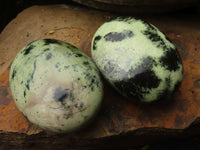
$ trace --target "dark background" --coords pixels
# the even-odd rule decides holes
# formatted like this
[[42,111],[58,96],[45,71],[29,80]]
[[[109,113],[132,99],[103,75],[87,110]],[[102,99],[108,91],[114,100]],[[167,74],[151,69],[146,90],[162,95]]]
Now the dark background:
[[[80,5],[73,2],[70,0],[1,0],[0,3],[0,33],[6,25],[14,18],[15,18],[18,13],[24,10],[24,9],[29,7],[33,5],[39,5],[56,4],[65,4],[76,5]],[[199,5],[193,6],[188,7],[180,10],[176,10],[172,12],[165,12],[168,13],[187,13],[197,15],[197,14],[200,15],[200,4]],[[144,14],[144,15],[148,15],[146,14]],[[198,1],[200,2],[200,0]],[[148,14],[149,15],[149,12]]]
[[[18,13],[29,7],[33,5],[38,5],[57,4],[62,4],[79,5],[69,0],[1,0],[0,5],[0,33],[6,25],[14,18],[15,18]],[[151,144],[137,146],[137,147],[124,148],[124,149],[133,150],[200,150],[200,135],[196,135],[194,136],[185,138],[180,138],[164,140],[164,141]],[[178,10],[171,12],[166,12],[172,14],[174,13],[191,14],[200,16],[200,5],[196,6],[192,6],[176,11]]]

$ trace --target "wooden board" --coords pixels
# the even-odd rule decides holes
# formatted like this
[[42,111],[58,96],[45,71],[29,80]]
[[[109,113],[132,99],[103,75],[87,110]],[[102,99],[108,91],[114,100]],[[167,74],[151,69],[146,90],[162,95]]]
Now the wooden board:
[[[0,125],[0,133],[1,143],[7,144],[8,140],[15,146],[20,143],[21,145],[28,146],[32,143],[39,143],[46,142],[50,144],[64,145],[67,138],[70,145],[69,139],[73,138],[73,141],[91,139],[90,144],[99,139],[100,140],[120,136],[125,134],[134,136],[136,140],[141,139],[137,136],[146,135],[153,135],[149,133],[159,133],[159,135],[168,135],[176,133],[184,132],[191,124],[199,122],[200,112],[200,23],[199,16],[175,14],[170,15],[144,16],[136,16],[153,24],[163,31],[176,46],[182,58],[184,69],[184,74],[183,81],[179,89],[169,101],[162,101],[148,105],[131,102],[119,95],[116,91],[112,89],[106,81],[104,81],[105,94],[100,112],[93,122],[84,129],[76,133],[61,135],[57,135],[46,132],[30,123],[18,110],[12,98],[9,86],[9,80],[8,80],[10,65],[19,50],[32,41],[43,38],[53,38],[65,41],[73,44],[83,51],[89,56],[91,56],[90,50],[91,40],[93,35],[98,27],[103,23],[116,15],[85,9],[60,5],[53,5],[51,6],[34,6],[27,9],[20,13],[15,19],[10,22],[2,32],[0,36]],[[146,141],[151,140],[149,136]]]

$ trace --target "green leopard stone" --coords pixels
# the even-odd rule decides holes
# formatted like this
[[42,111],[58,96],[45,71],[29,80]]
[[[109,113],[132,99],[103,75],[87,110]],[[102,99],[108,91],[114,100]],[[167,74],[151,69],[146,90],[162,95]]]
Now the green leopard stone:
[[10,85],[13,97],[19,110],[33,123],[46,130],[61,133],[74,131],[84,126],[93,118],[100,106],[103,94],[103,87],[97,67],[84,53],[72,45],[55,39],[41,39],[33,42],[24,47],[18,54],[12,64],[10,72]]
[[127,98],[132,99],[138,100],[144,102],[150,102],[155,101],[166,98],[171,95],[180,84],[182,80],[183,72],[183,68],[180,56],[176,48],[172,43],[159,29],[152,25],[142,20],[131,17],[119,17],[107,22],[100,26],[93,37],[91,49],[92,49],[92,55],[93,59],[100,70],[104,76],[117,91]]

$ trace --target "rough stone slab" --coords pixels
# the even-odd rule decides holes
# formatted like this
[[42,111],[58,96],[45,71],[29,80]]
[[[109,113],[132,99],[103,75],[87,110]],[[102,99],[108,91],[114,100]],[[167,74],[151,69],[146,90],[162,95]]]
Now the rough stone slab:
[[[87,140],[110,138],[127,134],[133,135],[136,139],[143,134],[157,133],[162,136],[178,134],[186,130],[190,125],[199,123],[200,111],[199,112],[200,103],[199,99],[200,95],[200,33],[200,22],[199,18],[191,15],[181,15],[179,14],[155,16],[137,16],[153,24],[163,31],[176,46],[182,58],[184,69],[184,74],[183,81],[179,89],[170,101],[165,101],[149,105],[143,105],[129,101],[122,97],[117,93],[105,82],[105,93],[102,107],[99,114],[93,122],[83,130],[79,132],[67,135],[55,135],[44,131],[31,124],[18,110],[12,98],[9,86],[8,76],[11,63],[19,50],[32,41],[43,38],[53,38],[65,41],[75,45],[89,56],[91,56],[90,49],[91,41],[92,37],[96,30],[103,22],[111,18],[115,15],[96,11],[77,8],[61,5],[54,5],[50,6],[34,6],[26,9],[10,22],[2,32],[0,36],[0,122],[0,132],[1,143],[6,144],[6,141],[11,141],[16,138],[19,139],[19,144],[27,146],[26,143],[39,143],[42,141],[50,141],[59,145],[60,141],[55,139],[69,138],[73,141],[78,139]],[[61,140],[63,145],[65,140]],[[52,141],[53,137],[56,141]],[[40,140],[36,140],[38,137]]]

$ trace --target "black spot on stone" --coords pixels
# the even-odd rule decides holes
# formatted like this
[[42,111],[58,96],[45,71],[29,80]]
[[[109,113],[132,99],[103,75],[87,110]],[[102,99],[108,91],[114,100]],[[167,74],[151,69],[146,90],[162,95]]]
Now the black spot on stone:
[[61,87],[59,87],[55,89],[54,96],[53,98],[57,101],[61,102],[61,104],[65,105],[65,99],[68,98],[68,97],[70,93],[69,94],[70,90],[68,89],[64,89]]
[[68,69],[70,67],[68,66],[64,66],[65,69]]
[[124,39],[133,37],[133,32],[129,30],[125,30],[122,32],[111,32],[105,35],[104,37],[106,41],[116,42],[124,40]]
[[53,39],[44,39],[45,44],[43,45],[56,44],[61,45],[60,41]]
[[79,70],[80,65],[79,64],[78,64],[71,65],[72,68],[74,72],[78,72]]
[[12,74],[11,78],[14,79],[15,76],[17,72],[14,68]]
[[[142,31],[143,34],[150,40],[158,47],[164,49],[162,50],[167,50],[169,49],[165,43],[162,37],[159,35],[158,36],[158,32],[157,34],[158,30],[152,26],[152,25],[148,23],[143,21],[143,22],[146,26],[146,30]],[[166,39],[168,38],[164,35],[164,36]]]
[[34,65],[34,67],[33,71],[30,77],[30,79],[28,79],[26,85],[25,83],[25,87],[29,90],[30,90],[30,83],[33,79],[34,73],[35,75],[36,65],[36,59],[33,65]]
[[70,47],[74,49],[78,49],[78,48],[71,44],[70,43]]
[[95,37],[93,43],[93,50],[96,50],[96,46],[97,42],[101,39],[101,36],[99,35]]
[[73,106],[76,108],[78,108],[78,104],[77,103]]
[[60,63],[58,61],[55,66],[57,69],[60,65]]
[[180,68],[179,64],[181,64],[180,56],[178,55],[177,51],[172,49],[171,51],[171,49],[168,51],[166,51],[163,57],[161,57],[160,61],[162,66],[166,67],[167,69],[171,71],[175,71]]
[[47,48],[43,50],[44,52],[49,51],[49,48]]
[[116,89],[122,93],[123,93],[123,95],[130,98],[134,98],[142,100],[143,99],[143,95],[148,94],[150,89],[158,87],[161,81],[155,74],[154,72],[150,70],[147,70],[139,74],[136,74],[134,77],[124,81],[120,81],[114,82],[114,85]]
[[82,73],[86,76],[84,77],[89,77],[90,75],[90,73],[86,71],[87,72]]
[[136,19],[131,17],[123,16],[119,16],[121,17],[117,17],[116,19],[110,21],[116,21],[125,22],[129,24],[133,22],[134,20],[138,20]]
[[26,55],[29,54],[31,50],[35,47],[34,45],[30,45],[23,50],[24,53],[22,54]]
[[147,70],[151,70],[153,66],[155,63],[155,62],[152,57],[145,57],[147,58],[142,58],[140,62],[142,63],[134,69],[132,68],[131,68],[128,73],[129,75],[134,76],[138,74],[140,74],[146,71]]
[[36,61],[35,59],[34,65],[34,69],[32,74],[31,75],[31,80],[32,80],[35,73],[36,67]]
[[84,105],[84,104],[85,103],[81,102],[79,107],[82,109]]
[[115,63],[111,60],[110,59],[104,67],[104,72],[105,70],[106,74],[110,74],[114,69],[117,65],[116,63]]
[[47,60],[51,59],[52,55],[52,53],[47,53],[46,56],[46,60]]
[[75,57],[82,57],[84,55],[80,54],[75,54]]
[[28,90],[30,90],[30,79],[28,79],[26,85],[25,85]]
[[80,80],[80,78],[76,79],[79,80]]
[[161,41],[162,43],[160,44],[164,44],[163,40],[161,38],[157,33],[158,32],[155,33],[151,31],[145,30],[143,33],[148,36],[149,39],[153,42]]
[[134,78],[134,82],[135,84],[140,86],[141,87],[145,88],[146,89],[157,88],[161,80],[159,79],[158,78],[153,71],[149,70],[146,70],[146,71],[136,75]]
[[70,49],[71,49],[70,45],[66,45],[67,48]]
[[24,97],[26,97],[26,91],[24,91]]
[[89,65],[89,62],[88,61],[84,61],[83,64],[85,65]]
[[70,56],[74,55],[74,53],[67,51],[66,50],[65,55],[68,57],[72,57]]
[[65,118],[68,119],[72,116],[72,113],[70,111],[65,114]]

